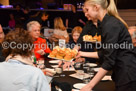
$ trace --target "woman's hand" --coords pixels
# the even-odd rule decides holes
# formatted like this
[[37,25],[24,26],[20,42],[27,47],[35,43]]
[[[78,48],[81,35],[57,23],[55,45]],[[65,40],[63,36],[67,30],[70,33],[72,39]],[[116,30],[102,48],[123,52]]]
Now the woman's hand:
[[63,69],[63,70],[67,68],[68,68],[69,71],[70,65],[73,69],[74,67],[73,66],[74,62],[64,62]]
[[59,67],[63,64],[62,68],[63,66],[63,70],[67,68],[68,68],[69,71],[70,66],[73,67],[74,62],[67,62],[59,61],[58,66]]
[[43,49],[41,49],[37,51],[38,54],[42,55],[46,54],[45,53]]
[[76,57],[75,56],[76,59],[81,58],[82,54],[82,51],[79,51]]
[[42,72],[46,74],[44,75],[52,76],[55,74],[49,70],[44,69],[41,71],[44,71]]
[[85,62],[85,58],[76,58],[75,62]]

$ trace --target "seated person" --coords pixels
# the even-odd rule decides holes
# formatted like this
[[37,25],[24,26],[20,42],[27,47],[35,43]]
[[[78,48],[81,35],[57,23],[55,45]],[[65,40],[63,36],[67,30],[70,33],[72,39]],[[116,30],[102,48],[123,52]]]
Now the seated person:
[[48,25],[48,19],[49,15],[45,12],[41,12],[39,15],[39,17],[38,21],[41,25],[43,27],[48,27],[49,29],[50,25]]
[[[81,46],[83,45],[77,44],[77,41],[79,37],[82,32],[82,27],[78,26],[77,26],[73,28],[72,33],[72,38],[69,42],[67,46],[68,48],[69,46],[72,50],[76,44],[80,46]],[[79,58],[74,61],[79,62],[85,61],[85,58]]]
[[0,26],[0,62],[3,62],[5,60],[5,56],[4,58],[2,54],[2,49],[3,49],[1,44],[2,44],[3,41],[5,36],[1,25]]
[[[1,72],[0,79],[0,90],[3,91],[51,91],[50,87],[45,75],[43,73],[40,69],[33,66],[32,59],[31,59],[33,47],[32,49],[30,45],[33,45],[33,42],[31,37],[28,32],[23,30],[18,30],[20,31],[12,31],[6,35],[4,42],[6,42],[10,44],[12,43],[12,45],[8,47],[10,48],[4,49],[3,48],[3,53],[6,58],[6,61],[1,63],[0,64],[0,74]],[[28,45],[28,46],[24,48],[23,44],[28,44]],[[17,46],[23,45],[19,49]],[[13,42],[17,44],[13,45]]]
[[8,26],[12,29],[14,29],[16,24],[15,23],[14,15],[12,14],[8,15],[10,16],[10,21],[9,19]]
[[131,36],[133,45],[134,45],[135,48],[136,46],[136,26],[131,26],[131,28],[130,26],[128,30]]
[[33,42],[34,46],[34,53],[36,57],[37,60],[44,59],[45,54],[52,52],[51,51],[47,44],[46,40],[42,38],[40,38],[40,31],[41,25],[36,21],[32,21],[27,24],[27,29],[34,40],[34,44]]
[[70,47],[72,50],[77,43],[77,41],[82,31],[82,27],[78,26],[77,26],[73,28],[72,33],[72,38],[69,42],[69,46],[67,47]]
[[58,17],[54,19],[54,31],[52,35],[49,39],[49,40],[51,43],[55,43],[57,46],[58,44],[59,39],[64,39],[67,44],[69,40],[69,36],[65,26],[64,25],[62,20],[61,17]]

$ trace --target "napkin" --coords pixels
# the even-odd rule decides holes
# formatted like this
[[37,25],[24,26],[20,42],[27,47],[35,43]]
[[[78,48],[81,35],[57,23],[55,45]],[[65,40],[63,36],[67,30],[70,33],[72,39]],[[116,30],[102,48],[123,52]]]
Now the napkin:
[[102,80],[112,80],[111,77],[112,76],[104,76]]

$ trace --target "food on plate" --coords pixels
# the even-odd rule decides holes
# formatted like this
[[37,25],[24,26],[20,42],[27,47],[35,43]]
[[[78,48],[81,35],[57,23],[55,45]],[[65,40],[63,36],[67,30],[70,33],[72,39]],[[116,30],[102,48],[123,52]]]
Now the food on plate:
[[98,36],[96,32],[96,34],[93,38],[92,35],[84,35],[83,37],[83,41],[99,41],[100,42],[101,40],[101,36],[100,35]]
[[51,57],[56,57],[57,53],[58,53],[59,49],[58,47],[55,47],[51,53],[48,55]]
[[74,50],[71,50],[71,56],[74,57],[75,57],[78,52],[76,49],[72,49]]
[[101,36],[99,35],[97,40],[100,42],[101,40]]
[[65,55],[65,48],[60,48],[60,49],[57,54],[58,55],[62,56],[63,58]]
[[91,35],[84,35],[83,38],[84,41],[91,41],[93,39]]
[[66,54],[66,57],[65,55],[64,60],[69,61],[73,58],[71,54],[69,53],[70,54]]
[[97,40],[98,38],[97,33],[93,38],[93,40]]
[[72,52],[71,51],[71,49],[70,48],[66,48],[65,50],[65,54]]
[[58,53],[56,56],[57,59],[63,59],[63,56],[59,55]]
[[61,48],[57,46],[54,48],[53,47],[53,51],[49,54],[49,57],[53,58],[62,59],[68,61],[73,60],[71,59],[75,58],[76,54],[77,56],[78,51],[75,49],[65,48]]

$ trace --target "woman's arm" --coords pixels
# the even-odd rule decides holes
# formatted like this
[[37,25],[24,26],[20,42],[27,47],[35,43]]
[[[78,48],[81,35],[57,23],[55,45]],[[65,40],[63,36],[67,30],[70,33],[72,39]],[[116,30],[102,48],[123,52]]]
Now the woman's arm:
[[108,71],[102,68],[100,68],[100,69],[93,79],[85,86],[79,91],[91,91],[98,82],[105,76]]
[[85,52],[79,51],[77,56],[75,57],[77,58],[82,57],[80,56],[84,57],[97,58],[99,58],[98,53],[99,52]]

